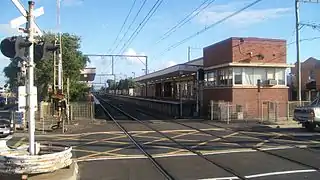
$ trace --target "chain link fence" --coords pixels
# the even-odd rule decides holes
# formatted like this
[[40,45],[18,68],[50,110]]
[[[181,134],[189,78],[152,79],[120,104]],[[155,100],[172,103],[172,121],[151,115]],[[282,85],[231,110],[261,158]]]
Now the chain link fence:
[[239,120],[247,120],[245,117],[245,110],[243,106],[241,105],[234,104],[230,102],[219,101],[219,102],[210,101],[209,110],[210,108],[209,115],[210,119],[212,120],[216,120],[223,121],[229,123],[230,121]]
[[292,120],[293,116],[294,109],[299,106],[304,106],[309,104],[309,101],[301,101],[301,105],[299,101],[289,101],[285,102],[273,101],[248,102],[243,104],[236,104],[231,102],[219,101],[210,101],[208,115],[209,119],[223,121],[228,123],[232,121],[246,121],[250,120],[269,121],[277,122],[278,121],[287,121]]
[[[52,129],[53,127],[57,125],[58,122],[62,120],[62,126],[64,126],[66,122],[68,125],[71,124],[77,123],[77,119],[78,120],[84,119],[93,120],[95,116],[94,102],[71,102],[68,111],[69,115],[68,117],[66,113],[59,113],[59,111],[56,111],[53,103],[44,102],[40,102],[42,103],[39,103],[38,108],[35,114],[36,130],[41,131],[53,130]],[[23,129],[27,127],[26,117],[25,113],[19,112],[15,112],[12,116],[13,121],[15,125],[15,129]]]

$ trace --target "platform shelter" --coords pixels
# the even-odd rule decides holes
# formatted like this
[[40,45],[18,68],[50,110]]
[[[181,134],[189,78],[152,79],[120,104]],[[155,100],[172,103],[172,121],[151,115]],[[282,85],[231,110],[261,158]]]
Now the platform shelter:
[[138,88],[135,89],[137,96],[166,100],[180,100],[180,95],[182,100],[187,101],[196,99],[196,85],[197,73],[198,69],[203,67],[203,58],[199,58],[182,64],[180,64],[163,69],[143,76],[137,77],[133,80],[138,83]]

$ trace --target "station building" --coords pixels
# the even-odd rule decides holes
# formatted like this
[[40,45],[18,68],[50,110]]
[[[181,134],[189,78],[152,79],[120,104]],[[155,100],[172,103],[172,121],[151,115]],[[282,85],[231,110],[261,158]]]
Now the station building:
[[[203,49],[203,57],[195,60],[174,66],[135,78],[136,82],[142,85],[136,89],[136,93],[143,97],[154,98],[165,100],[180,100],[196,103],[196,99],[199,100],[201,114],[206,116],[208,113],[213,102],[223,101],[235,106],[240,107],[246,118],[260,118],[267,107],[269,113],[272,108],[278,116],[286,117],[287,107],[284,105],[280,107],[278,103],[269,103],[272,102],[288,102],[288,89],[286,75],[286,69],[293,66],[286,63],[286,40],[246,37],[232,37],[204,48]],[[204,80],[198,87],[197,72],[200,68],[205,70]]]
[[[185,63],[184,64],[180,64],[163,69],[143,76],[138,77],[134,79],[140,85],[136,90],[136,94],[139,96],[147,97],[166,100],[180,100],[180,95],[182,100],[186,101],[191,100],[195,100],[196,93],[195,92],[196,74],[198,70],[203,67],[203,58],[199,58]],[[181,94],[179,93],[181,89]]]

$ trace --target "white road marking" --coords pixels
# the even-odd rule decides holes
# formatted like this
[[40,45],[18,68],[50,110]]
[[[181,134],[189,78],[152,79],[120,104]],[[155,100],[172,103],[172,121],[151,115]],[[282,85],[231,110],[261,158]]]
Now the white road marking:
[[258,174],[253,175],[245,176],[245,178],[253,178],[262,177],[269,176],[280,175],[289,174],[302,173],[315,172],[318,170],[312,169],[307,169],[303,170],[294,170],[288,171],[272,172],[268,173]]
[[[318,170],[311,169],[308,169],[304,170],[296,170],[286,171],[274,172],[258,174],[245,176],[244,177],[248,179],[260,177],[272,176],[279,175],[289,174],[304,173],[315,172]],[[225,177],[213,178],[197,179],[200,180],[236,180],[240,178],[233,176],[235,177]]]
[[213,178],[199,179],[197,180],[236,180],[240,178],[233,176],[235,177],[227,177]]

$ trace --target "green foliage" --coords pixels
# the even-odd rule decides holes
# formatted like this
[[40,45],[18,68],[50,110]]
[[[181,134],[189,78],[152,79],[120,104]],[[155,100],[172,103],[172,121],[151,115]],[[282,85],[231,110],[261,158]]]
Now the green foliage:
[[116,89],[121,90],[126,89],[133,88],[135,87],[135,83],[131,77],[127,79],[122,79],[118,82],[115,83],[114,80],[110,79],[107,80],[108,88],[106,88],[112,90]]
[[[82,97],[84,93],[88,92],[89,90],[85,85],[79,82],[80,76],[80,70],[84,68],[89,60],[89,58],[83,55],[83,54],[80,50],[80,37],[66,33],[63,33],[61,38],[62,40],[62,53],[64,85],[64,92],[66,92],[67,85],[65,80],[70,77],[70,94],[71,100],[77,100]],[[38,96],[39,100],[48,100],[49,95],[48,92],[48,87],[53,85],[53,67],[53,53],[48,53],[44,55],[43,59],[36,63],[35,70],[35,85],[38,89]],[[17,75],[18,71],[17,67],[18,63],[16,60],[12,60],[10,64],[6,67],[4,69],[5,76],[8,78],[7,82],[10,86],[10,89],[15,90],[17,89],[17,86],[21,85],[18,81]],[[50,33],[46,33],[39,39],[48,42],[53,43],[55,39],[55,34]]]
[[70,86],[73,88],[70,88],[70,99],[72,99],[74,101],[84,100],[86,98],[87,92],[91,89],[84,83],[80,83],[78,82],[74,81],[70,83]]

